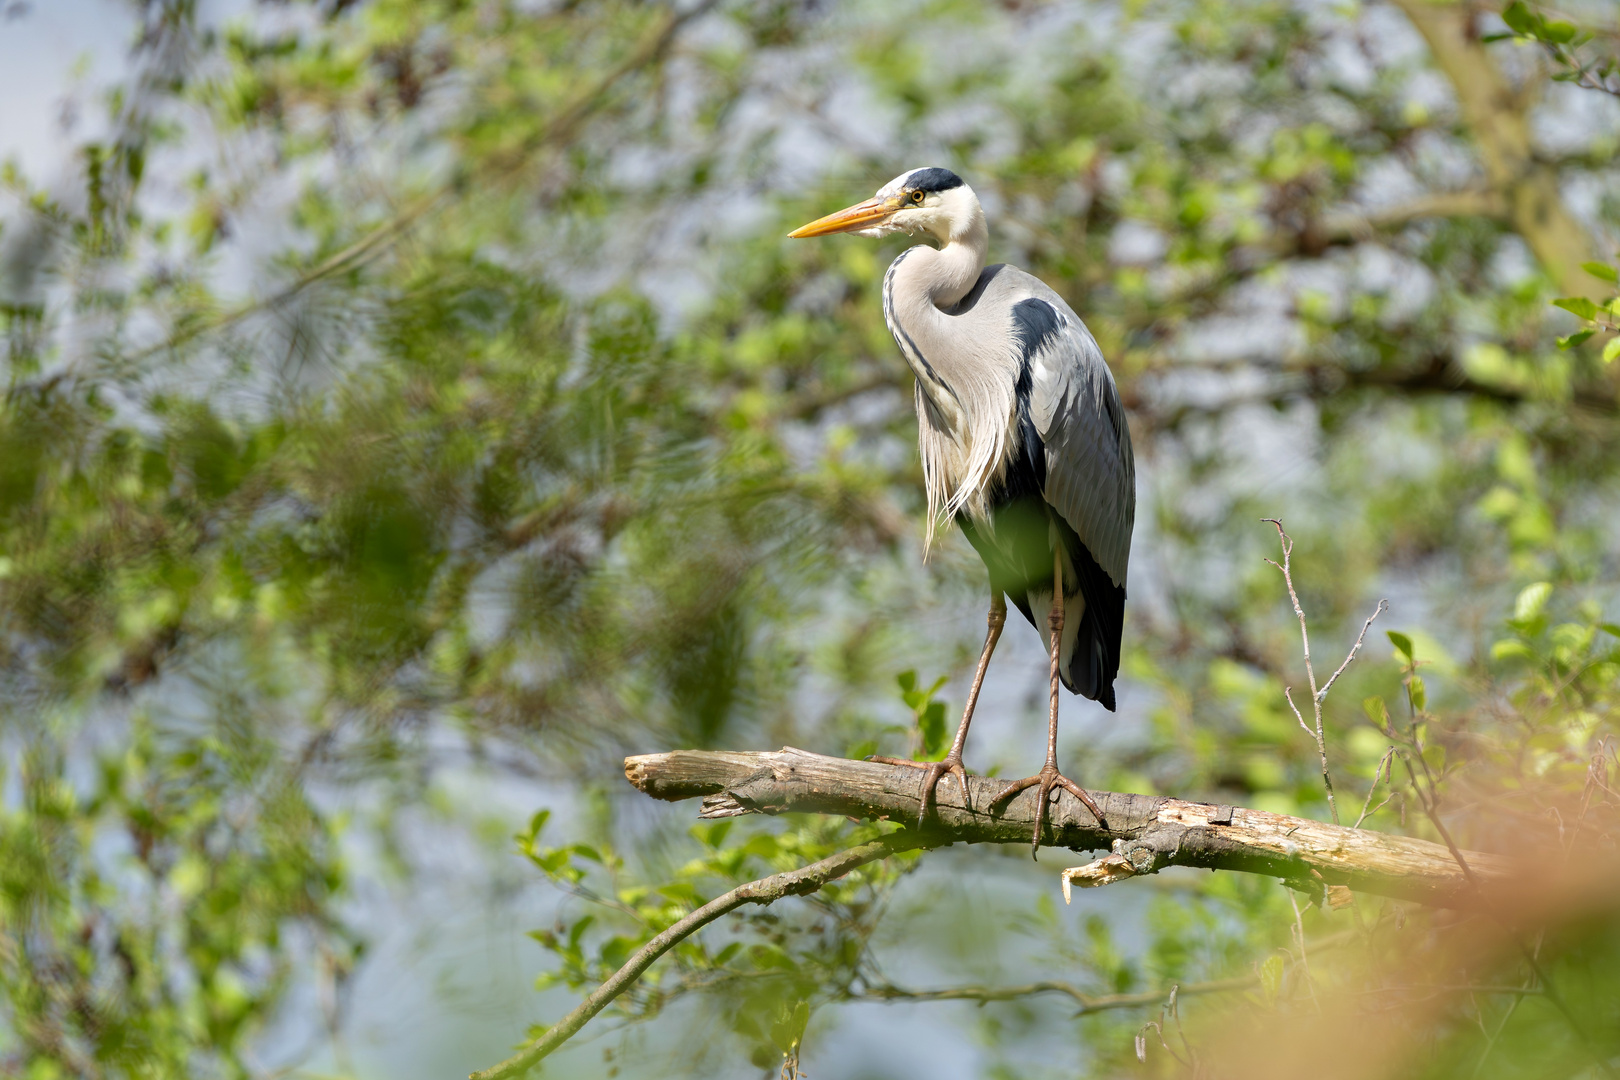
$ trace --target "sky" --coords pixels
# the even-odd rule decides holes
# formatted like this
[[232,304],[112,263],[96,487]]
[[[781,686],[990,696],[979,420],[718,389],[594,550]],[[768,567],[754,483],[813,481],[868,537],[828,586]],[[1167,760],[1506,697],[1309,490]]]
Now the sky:
[[15,161],[34,182],[53,181],[77,141],[94,132],[101,119],[98,97],[124,73],[135,24],[131,5],[113,0],[0,0],[0,135],[0,161]]

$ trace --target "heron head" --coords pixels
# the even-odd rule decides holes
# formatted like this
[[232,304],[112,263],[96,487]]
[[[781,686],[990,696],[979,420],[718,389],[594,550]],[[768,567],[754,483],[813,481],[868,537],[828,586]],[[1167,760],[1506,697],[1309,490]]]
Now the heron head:
[[805,238],[843,232],[872,237],[879,237],[898,232],[927,234],[943,244],[969,229],[979,211],[977,200],[972,191],[955,173],[940,167],[923,167],[903,173],[882,187],[872,198],[806,224],[788,234],[793,238]]

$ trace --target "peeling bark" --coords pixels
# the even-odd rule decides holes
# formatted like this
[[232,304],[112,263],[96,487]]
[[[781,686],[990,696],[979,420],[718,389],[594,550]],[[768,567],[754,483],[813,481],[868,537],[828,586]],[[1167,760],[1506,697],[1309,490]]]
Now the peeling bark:
[[[1239,871],[1277,877],[1316,894],[1331,885],[1443,907],[1461,903],[1473,890],[1455,858],[1441,844],[1256,810],[1135,794],[1091,791],[1107,821],[1101,826],[1077,799],[1062,793],[1051,808],[1042,844],[1081,851],[1109,850],[1093,875],[1075,871],[1069,878],[1082,884],[1101,884],[1175,865]],[[921,769],[838,758],[785,748],[774,752],[679,751],[626,758],[625,777],[643,793],[668,801],[702,798],[700,817],[719,818],[755,813],[805,812],[914,823],[919,811]],[[921,847],[958,843],[1028,843],[1035,820],[1035,793],[1028,789],[992,811],[991,802],[1007,785],[1000,779],[970,775],[967,802],[954,780],[942,780],[936,792],[937,815],[929,821]],[[1515,864],[1503,856],[1464,851],[1473,874],[1483,882],[1508,878]]]

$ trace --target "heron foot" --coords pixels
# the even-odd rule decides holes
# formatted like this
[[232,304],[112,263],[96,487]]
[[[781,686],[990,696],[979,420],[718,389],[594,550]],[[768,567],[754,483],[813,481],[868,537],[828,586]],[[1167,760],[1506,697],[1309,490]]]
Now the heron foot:
[[1086,791],[1060,773],[1052,761],[1048,760],[1039,773],[1010,783],[991,803],[992,807],[1006,802],[1020,792],[1030,787],[1039,786],[1032,843],[1032,858],[1038,859],[1038,848],[1049,802],[1053,791],[1060,788],[1067,791],[1078,799],[1092,813],[1100,827],[1107,827],[1101,810]]
[[948,754],[943,760],[932,762],[920,762],[909,759],[870,755],[864,760],[894,765],[906,766],[924,770],[919,793],[920,808],[917,824],[920,829],[924,824],[930,809],[935,806],[935,790],[941,778],[948,774],[954,776],[962,790],[964,806],[971,811],[970,797],[965,769],[960,754]]

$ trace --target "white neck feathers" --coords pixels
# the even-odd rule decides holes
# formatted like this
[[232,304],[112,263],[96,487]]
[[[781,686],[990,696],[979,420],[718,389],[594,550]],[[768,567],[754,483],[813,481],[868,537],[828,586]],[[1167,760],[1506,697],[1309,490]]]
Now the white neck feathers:
[[938,525],[962,511],[977,519],[988,518],[987,491],[1010,451],[1015,396],[1008,358],[995,351],[1006,344],[1005,334],[973,332],[987,327],[974,314],[952,312],[982,276],[988,241],[987,228],[976,198],[965,186],[945,194],[963,196],[955,213],[939,215],[944,228],[927,230],[943,243],[938,250],[923,245],[906,250],[891,266],[884,283],[884,310],[888,325],[917,379],[919,444],[929,505],[929,520],[926,545],[930,547]]

